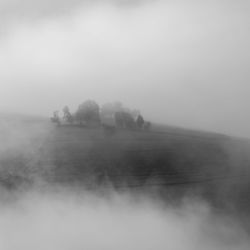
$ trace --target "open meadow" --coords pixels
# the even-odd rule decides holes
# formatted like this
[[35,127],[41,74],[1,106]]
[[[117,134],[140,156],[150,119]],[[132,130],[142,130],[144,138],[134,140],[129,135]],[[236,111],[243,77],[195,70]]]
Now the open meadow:
[[34,185],[39,182],[69,186],[77,186],[93,190],[104,190],[113,189],[118,191],[127,190],[134,192],[145,190],[159,194],[166,199],[178,200],[186,196],[196,196],[212,202],[215,206],[233,209],[238,208],[248,211],[249,203],[248,199],[250,182],[250,159],[249,155],[250,145],[248,141],[223,135],[197,131],[185,130],[180,128],[153,126],[151,131],[118,129],[112,134],[107,133],[103,128],[88,128],[77,126],[54,126],[45,120],[20,119],[16,120],[12,117],[2,122],[1,129],[2,144],[0,157],[1,171],[1,185],[10,189]]
[[[101,127],[91,128],[76,126],[55,126],[45,119],[26,117],[7,116],[1,118],[0,127],[1,146],[0,151],[0,220],[1,224],[0,249],[39,249],[96,249],[135,249],[134,240],[138,249],[201,249],[248,249],[250,232],[249,197],[250,178],[249,176],[250,150],[249,141],[212,133],[186,130],[174,127],[153,125],[150,131],[117,129],[111,134]],[[25,226],[26,230],[19,230]]]

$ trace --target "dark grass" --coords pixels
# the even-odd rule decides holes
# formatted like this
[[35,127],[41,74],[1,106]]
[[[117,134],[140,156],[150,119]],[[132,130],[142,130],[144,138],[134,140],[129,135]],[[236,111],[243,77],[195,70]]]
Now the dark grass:
[[[91,190],[114,189],[118,191],[127,190],[134,192],[138,190],[143,190],[156,192],[164,197],[169,197],[173,200],[181,199],[186,196],[198,196],[212,203],[218,207],[227,207],[231,209],[239,208],[243,211],[248,211],[250,206],[249,202],[250,188],[250,149],[248,141],[241,140],[223,135],[198,131],[193,131],[171,127],[156,126],[149,131],[115,129],[115,133],[108,134],[101,128],[86,128],[78,126],[68,126],[54,127],[41,121],[30,122],[23,121],[21,132],[24,127],[27,134],[32,134],[29,138],[33,143],[26,148],[21,146],[22,150],[9,147],[1,153],[0,162],[1,167],[0,180],[3,186],[9,189],[17,189],[25,184],[26,186],[34,185],[34,181],[38,176],[51,184],[83,187]],[[44,128],[43,133],[37,133],[39,125]],[[36,129],[31,133],[33,122]]]

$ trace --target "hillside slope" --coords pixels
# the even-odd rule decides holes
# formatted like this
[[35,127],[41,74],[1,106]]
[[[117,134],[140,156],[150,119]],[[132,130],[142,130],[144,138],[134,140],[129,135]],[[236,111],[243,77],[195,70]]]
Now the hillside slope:
[[218,204],[227,202],[234,205],[248,207],[248,202],[245,201],[249,194],[250,172],[249,166],[250,160],[249,154],[250,148],[247,142],[221,135],[184,130],[166,129],[162,131],[137,131],[117,130],[114,135],[108,135],[101,129],[89,129],[77,127],[60,127],[53,130],[46,145],[50,155],[49,161],[54,167],[49,177],[52,182],[81,184],[90,188],[108,187],[118,189],[133,189],[144,188],[156,190],[168,190],[169,196],[174,190],[174,197],[178,193],[181,197],[186,194],[199,195]]
[[250,206],[248,199],[250,192],[250,142],[222,135],[185,130],[169,127],[153,129],[149,131],[140,131],[118,130],[112,135],[107,133],[101,128],[90,128],[63,126],[57,128],[43,120],[22,120],[18,122],[11,120],[1,122],[0,133],[2,144],[0,148],[0,180],[3,186],[16,189],[21,185],[33,185],[37,179],[42,179],[51,184],[56,184],[72,186],[76,185],[91,189],[110,188],[118,190],[131,190],[146,189],[152,191],[162,192],[174,199],[188,195],[200,196],[218,205],[238,207],[247,211]]

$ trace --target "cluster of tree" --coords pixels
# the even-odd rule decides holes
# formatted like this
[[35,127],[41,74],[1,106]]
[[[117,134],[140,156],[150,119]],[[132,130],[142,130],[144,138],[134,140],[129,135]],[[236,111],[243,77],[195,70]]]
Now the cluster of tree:
[[78,106],[78,108],[75,113],[71,113],[68,106],[65,106],[62,111],[63,111],[63,115],[62,119],[59,115],[59,111],[55,111],[53,114],[53,117],[51,117],[51,121],[59,125],[63,123],[72,124],[76,123],[81,125],[90,126],[97,126],[101,125],[105,128],[111,129],[117,127],[117,128],[134,129],[138,128],[141,129],[149,129],[151,124],[145,121],[143,117],[138,110],[132,110],[124,107],[120,102],[108,103],[104,104],[101,108],[95,101],[91,100],[87,100]]

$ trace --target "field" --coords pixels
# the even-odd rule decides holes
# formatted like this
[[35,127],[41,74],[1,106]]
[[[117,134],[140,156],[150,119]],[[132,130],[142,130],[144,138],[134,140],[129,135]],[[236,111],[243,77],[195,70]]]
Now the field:
[[74,126],[67,126],[55,127],[45,120],[33,119],[2,119],[1,132],[1,139],[2,143],[0,157],[1,173],[0,178],[2,186],[9,189],[25,188],[34,185],[39,181],[53,184],[82,187],[93,190],[105,190],[110,189],[119,191],[128,190],[134,192],[140,190],[146,190],[176,201],[186,196],[196,196],[211,202],[214,206],[233,209],[240,209],[247,212],[250,205],[248,199],[250,192],[250,159],[249,155],[250,145],[248,141],[223,135],[199,131],[193,131],[173,127],[154,125],[150,131],[117,129],[113,134],[107,133],[101,128],[86,128]]

